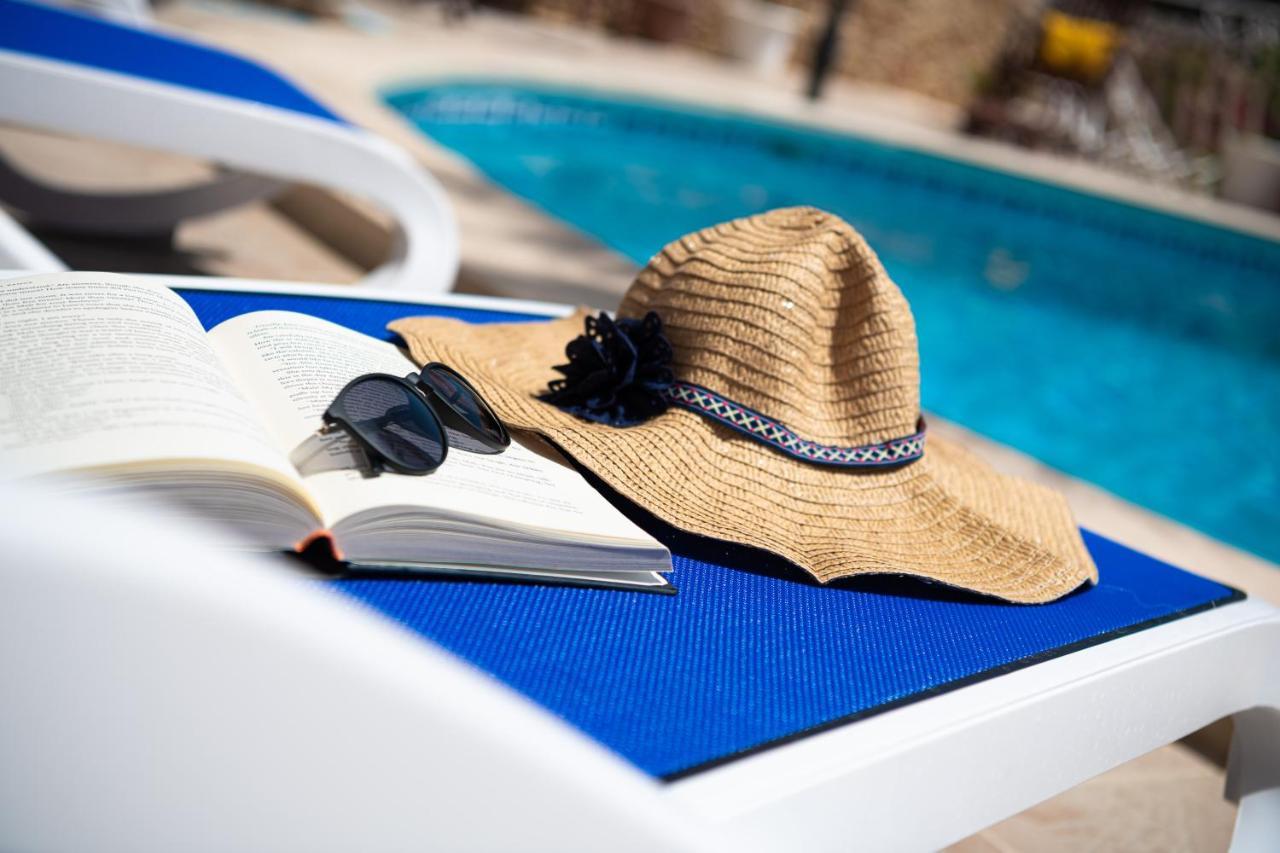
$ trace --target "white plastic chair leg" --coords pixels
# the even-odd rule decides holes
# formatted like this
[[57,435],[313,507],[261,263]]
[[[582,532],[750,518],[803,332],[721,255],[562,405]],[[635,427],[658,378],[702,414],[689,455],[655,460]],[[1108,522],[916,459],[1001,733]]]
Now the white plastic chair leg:
[[4,269],[49,272],[65,270],[67,266],[8,215],[3,208],[0,208],[0,269]]
[[[1280,848],[1280,707],[1256,707],[1234,715],[1234,734],[1231,747],[1227,787],[1227,796],[1238,802],[1237,820],[1231,846],[1232,853],[1269,853]],[[1280,696],[1280,685],[1276,685],[1276,693]]]

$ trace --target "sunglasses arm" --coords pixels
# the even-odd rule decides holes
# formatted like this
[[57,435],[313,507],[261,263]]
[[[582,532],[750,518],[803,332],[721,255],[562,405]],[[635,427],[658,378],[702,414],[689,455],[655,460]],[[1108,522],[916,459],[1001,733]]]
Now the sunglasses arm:
[[290,461],[302,476],[337,470],[360,470],[366,472],[372,472],[372,463],[360,443],[351,438],[338,424],[330,422],[324,425],[301,442],[289,455]]

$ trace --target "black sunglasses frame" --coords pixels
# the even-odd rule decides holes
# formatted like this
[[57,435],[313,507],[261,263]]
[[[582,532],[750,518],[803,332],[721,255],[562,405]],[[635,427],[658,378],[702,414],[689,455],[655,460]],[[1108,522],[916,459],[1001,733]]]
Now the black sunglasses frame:
[[[455,431],[479,443],[485,450],[468,449],[474,452],[494,454],[503,452],[511,443],[509,431],[479,392],[458,372],[440,362],[432,362],[405,378],[383,373],[368,373],[354,378],[341,389],[323,415],[324,426],[320,432],[327,434],[339,426],[360,446],[374,475],[385,469],[403,474],[418,476],[428,474],[437,469],[447,458],[449,447],[448,431]],[[423,403],[426,410],[440,428],[441,450],[439,461],[428,467],[412,467],[403,465],[374,446],[342,409],[343,398],[351,388],[363,382],[374,379],[398,384]],[[455,382],[471,394],[477,406],[495,425],[495,436],[477,428],[446,399],[422,378],[422,374],[432,370],[446,373],[451,381]]]

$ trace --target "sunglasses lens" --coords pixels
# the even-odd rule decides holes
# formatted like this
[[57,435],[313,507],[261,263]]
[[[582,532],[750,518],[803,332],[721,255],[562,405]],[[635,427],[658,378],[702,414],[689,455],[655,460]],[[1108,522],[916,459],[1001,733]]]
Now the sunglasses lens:
[[423,400],[400,383],[387,379],[372,377],[357,382],[347,388],[335,402],[334,408],[366,442],[392,462],[411,471],[428,471],[440,465],[446,455],[442,425]]
[[423,383],[434,391],[438,399],[452,409],[475,430],[494,443],[506,444],[506,433],[494,413],[473,388],[459,375],[447,368],[437,365],[430,365],[420,375]]

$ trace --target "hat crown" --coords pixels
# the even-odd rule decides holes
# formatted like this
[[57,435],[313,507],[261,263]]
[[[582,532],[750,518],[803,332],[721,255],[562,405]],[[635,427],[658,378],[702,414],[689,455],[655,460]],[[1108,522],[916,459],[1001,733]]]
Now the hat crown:
[[882,442],[913,433],[920,413],[918,351],[914,323],[908,304],[862,237],[839,217],[811,208],[787,208],[729,222],[681,238],[664,247],[639,274],[619,307],[619,316],[639,317],[652,310],[658,312],[674,351],[673,368],[677,380],[698,384],[785,424],[801,436],[823,444],[858,445]]

